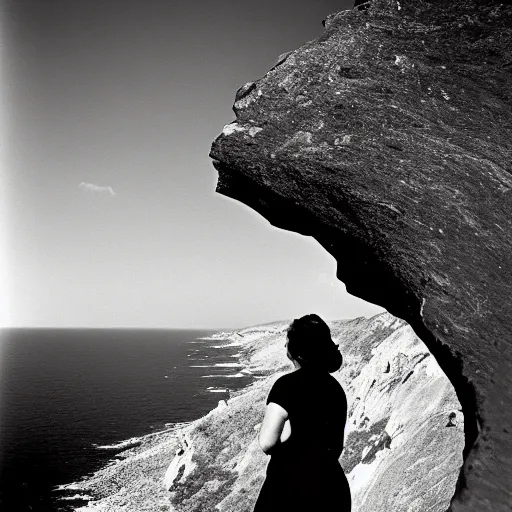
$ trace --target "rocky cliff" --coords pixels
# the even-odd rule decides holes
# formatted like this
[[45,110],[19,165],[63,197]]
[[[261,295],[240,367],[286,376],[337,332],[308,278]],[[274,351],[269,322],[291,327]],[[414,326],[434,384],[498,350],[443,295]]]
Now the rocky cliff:
[[465,416],[464,464],[450,509],[456,511],[512,511],[512,340],[512,191],[512,8],[498,1],[446,0],[373,0],[360,8],[335,14],[324,20],[325,30],[318,39],[280,57],[274,67],[260,80],[243,85],[236,94],[234,109],[237,120],[226,126],[211,148],[211,156],[219,175],[217,191],[251,206],[276,226],[312,236],[338,260],[337,276],[353,294],[384,307],[394,315],[407,321],[422,339],[454,386]]
[[[422,511],[443,512],[450,502],[462,462],[464,419],[452,386],[424,345],[405,322],[385,313],[372,318],[333,322],[331,328],[334,340],[338,340],[345,360],[342,368],[333,374],[346,389],[350,415],[345,432],[345,448],[340,461],[348,476],[353,495],[354,511],[377,512],[392,510],[396,512]],[[196,421],[137,440],[136,446],[122,453],[122,457],[84,482],[71,486],[70,491],[84,493],[94,497],[87,506],[76,509],[85,512],[130,512],[166,510],[177,512],[251,512],[264,478],[268,458],[259,447],[257,438],[264,411],[266,397],[272,384],[280,375],[293,369],[285,354],[284,343],[288,323],[282,322],[217,334],[217,338],[239,344],[239,354],[246,371],[259,376],[249,387],[235,393],[226,403],[221,399],[218,407]]]

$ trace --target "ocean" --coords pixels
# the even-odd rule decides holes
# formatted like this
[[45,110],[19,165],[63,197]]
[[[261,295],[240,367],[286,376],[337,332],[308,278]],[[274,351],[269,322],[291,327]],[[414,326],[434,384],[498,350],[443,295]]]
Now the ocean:
[[194,420],[216,407],[219,400],[225,397],[227,388],[234,391],[248,385],[254,378],[239,371],[236,347],[225,340],[201,340],[216,331],[104,329],[5,329],[0,332],[0,509],[4,512],[62,512],[74,509],[60,498],[57,486],[76,481],[102,467],[114,455],[110,447],[127,439],[166,429],[169,424]]

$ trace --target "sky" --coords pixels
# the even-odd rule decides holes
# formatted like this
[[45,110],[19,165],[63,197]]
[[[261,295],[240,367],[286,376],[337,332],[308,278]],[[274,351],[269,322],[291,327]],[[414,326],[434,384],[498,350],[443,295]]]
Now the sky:
[[89,327],[212,328],[240,327],[298,317],[313,311],[329,320],[375,314],[384,310],[347,294],[343,284],[335,278],[336,262],[314,239],[272,227],[266,220],[246,206],[215,192],[217,174],[208,156],[211,143],[234,116],[231,109],[237,88],[264,75],[280,55],[322,35],[322,21],[328,14],[351,7],[353,1],[314,0],[207,1],[180,0],[2,0],[0,61],[1,185],[0,234],[3,243],[0,278],[2,292],[1,323],[3,327]]

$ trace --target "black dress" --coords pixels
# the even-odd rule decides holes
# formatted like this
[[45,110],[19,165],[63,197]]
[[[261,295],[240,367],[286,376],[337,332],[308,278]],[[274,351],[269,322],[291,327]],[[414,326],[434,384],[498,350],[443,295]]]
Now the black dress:
[[279,404],[287,411],[292,433],[288,440],[275,446],[271,454],[266,473],[266,478],[258,496],[253,512],[303,512],[324,511],[351,512],[351,498],[349,485],[338,459],[343,448],[345,426],[347,414],[347,402],[344,390],[335,378],[328,373],[306,367],[302,367],[278,378],[269,393],[266,403],[273,402]]

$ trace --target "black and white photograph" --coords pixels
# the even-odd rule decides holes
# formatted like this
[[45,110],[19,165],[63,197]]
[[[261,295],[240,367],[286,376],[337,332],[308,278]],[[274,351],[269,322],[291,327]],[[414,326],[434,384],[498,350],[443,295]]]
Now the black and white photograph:
[[512,4],[497,0],[218,0],[0,0],[0,511],[9,512],[512,512]]

